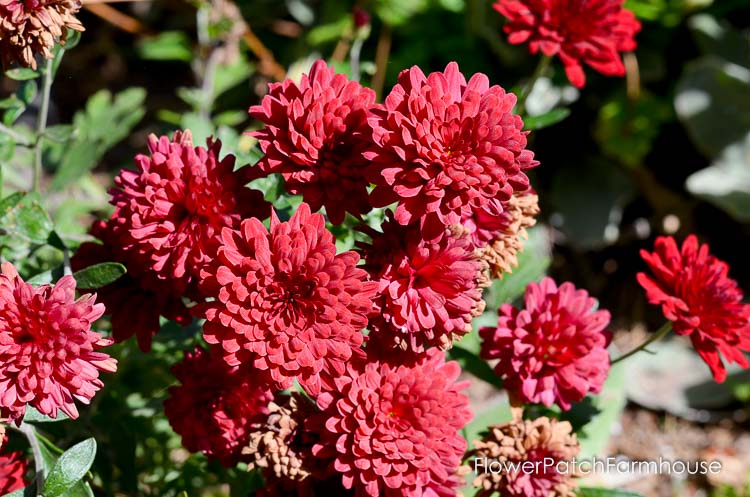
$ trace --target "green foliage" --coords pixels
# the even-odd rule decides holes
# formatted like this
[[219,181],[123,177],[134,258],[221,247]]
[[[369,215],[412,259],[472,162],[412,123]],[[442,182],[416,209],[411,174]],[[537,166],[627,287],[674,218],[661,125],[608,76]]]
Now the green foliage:
[[193,57],[193,51],[191,46],[191,42],[186,33],[182,31],[165,31],[152,38],[145,38],[138,43],[137,47],[139,55],[144,59],[148,60],[175,61],[190,62]]
[[93,463],[96,453],[97,446],[96,442],[92,437],[66,450],[57,460],[47,476],[41,493],[42,497],[58,497],[66,495],[77,495],[75,491],[71,492],[78,483],[83,479]]
[[93,265],[79,271],[73,274],[79,288],[88,289],[97,289],[114,282],[125,274],[127,270],[123,264],[111,262],[106,262]]

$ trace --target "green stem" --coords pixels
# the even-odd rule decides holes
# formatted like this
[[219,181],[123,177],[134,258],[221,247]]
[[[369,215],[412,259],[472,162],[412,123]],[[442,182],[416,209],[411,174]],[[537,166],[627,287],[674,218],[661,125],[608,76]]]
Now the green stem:
[[43,74],[43,88],[41,104],[37,122],[36,135],[37,133],[34,149],[35,157],[32,181],[32,190],[37,193],[40,189],[42,172],[42,165],[43,145],[44,141],[43,136],[46,130],[52,83],[54,78],[53,69],[54,59],[48,59]]
[[642,350],[646,349],[649,345],[659,340],[668,334],[672,329],[672,325],[671,321],[667,321],[661,328],[648,339],[643,343],[634,349],[630,351],[625,354],[618,357],[611,362],[612,365],[622,361],[627,358],[637,353]]
[[18,430],[25,435],[31,448],[35,464],[36,492],[37,495],[41,495],[46,476],[46,469],[42,452],[36,432],[35,427],[23,422]]
[[25,146],[31,145],[27,138],[10,128],[0,123],[0,132],[5,134],[11,137],[16,143],[20,145]]
[[526,110],[525,105],[528,97],[539,78],[544,75],[550,65],[552,58],[549,56],[542,54],[535,70],[527,84],[523,87],[519,96],[518,97],[518,101],[516,107],[516,113],[520,115],[525,115]]

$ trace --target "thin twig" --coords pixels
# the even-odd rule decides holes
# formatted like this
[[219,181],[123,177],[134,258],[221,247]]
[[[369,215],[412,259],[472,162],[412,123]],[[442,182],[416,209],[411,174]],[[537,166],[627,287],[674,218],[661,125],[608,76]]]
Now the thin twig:
[[648,339],[640,345],[627,353],[622,355],[611,361],[612,365],[622,361],[627,358],[647,348],[647,346],[659,340],[668,334],[672,329],[672,325],[671,321],[667,321],[661,328]]
[[26,423],[22,423],[19,428],[19,431],[25,435],[32,451],[35,464],[36,491],[37,495],[41,495],[46,476],[46,468],[40,445],[36,435],[36,431],[34,427]]
[[388,60],[390,55],[392,40],[392,35],[390,25],[384,24],[381,30],[378,41],[375,60],[376,66],[376,71],[372,80],[372,88],[375,90],[378,100],[381,98],[385,82]]
[[546,55],[542,55],[533,74],[527,83],[523,88],[518,98],[516,109],[516,113],[520,115],[525,115],[526,111],[526,102],[536,83],[540,77],[544,75],[550,65],[551,57]]
[[635,54],[631,52],[623,54],[624,63],[626,70],[626,79],[627,95],[630,100],[636,100],[639,98],[641,90],[641,82],[639,65],[638,60]]
[[40,189],[42,170],[43,148],[44,140],[43,136],[46,130],[48,115],[52,82],[54,78],[53,69],[54,59],[48,59],[43,74],[43,88],[41,104],[39,114],[37,120],[36,135],[37,133],[34,149],[35,157],[32,178],[32,191],[38,192]]
[[278,81],[284,80],[286,76],[286,69],[276,61],[272,53],[252,31],[249,25],[246,24],[246,30],[243,35],[243,39],[249,48],[259,60],[259,69],[264,75],[269,76]]
[[106,3],[86,3],[84,8],[95,15],[124,31],[134,34],[140,35],[147,34],[154,34],[149,28],[136,19],[112,7]]

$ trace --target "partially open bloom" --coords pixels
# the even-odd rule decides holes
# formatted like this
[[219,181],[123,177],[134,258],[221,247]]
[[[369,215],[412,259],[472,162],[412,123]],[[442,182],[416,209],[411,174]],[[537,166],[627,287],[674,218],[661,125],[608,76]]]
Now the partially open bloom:
[[528,42],[531,53],[535,54],[540,51],[547,56],[558,55],[563,63],[568,78],[573,85],[580,88],[585,85],[585,75],[582,64],[586,64],[602,74],[613,76],[624,76],[625,68],[619,53],[636,50],[635,35],[641,28],[633,13],[623,8],[624,0],[497,0],[493,7],[509,20],[504,29],[509,35],[510,44],[519,44]]
[[463,217],[459,232],[468,234],[475,248],[477,256],[487,263],[491,278],[501,278],[506,273],[512,272],[512,268],[518,265],[517,253],[523,250],[524,240],[528,237],[526,229],[536,224],[535,217],[539,211],[537,194],[527,192],[515,194],[505,201],[495,200],[488,204],[488,208],[475,211]]
[[461,218],[474,210],[485,208],[493,198],[507,199],[516,191],[526,191],[530,187],[526,171],[536,165],[532,152],[526,149],[526,134],[521,117],[512,113],[517,98],[498,86],[490,86],[487,76],[475,73],[468,82],[453,61],[443,71],[426,75],[416,66],[401,72],[398,83],[369,120],[372,130],[375,148],[364,155],[373,162],[367,169],[368,180],[377,185],[370,197],[374,206],[381,207],[399,201],[394,218],[403,225],[420,220],[426,237],[433,238],[440,235],[446,226],[460,224]]
[[273,211],[269,230],[257,219],[244,220],[239,230],[224,229],[218,255],[201,273],[201,289],[216,300],[197,306],[197,314],[206,318],[204,337],[210,344],[220,344],[225,359],[230,365],[249,364],[269,374],[279,389],[290,387],[296,377],[313,397],[319,392],[322,377],[342,374],[346,363],[355,355],[361,355],[364,336],[361,331],[366,325],[377,283],[367,281],[367,272],[357,267],[359,255],[351,251],[337,254],[333,236],[325,227],[325,220],[321,214],[312,214],[308,206],[303,202],[288,222],[281,222]]
[[203,264],[213,257],[222,227],[238,228],[241,219],[254,216],[265,218],[270,210],[261,192],[249,189],[245,186],[250,179],[250,169],[246,167],[234,171],[235,158],[230,154],[220,160],[220,141],[207,140],[207,148],[193,146],[190,131],[178,132],[170,142],[169,137],[150,135],[148,142],[150,156],[140,155],[135,158],[137,170],[123,170],[115,180],[117,187],[110,190],[112,197],[111,202],[116,208],[111,220],[118,246],[127,254],[128,260],[150,272],[159,280],[164,291],[177,294],[184,293]]
[[605,330],[611,318],[607,310],[595,310],[596,302],[583,290],[577,290],[569,281],[559,286],[550,278],[545,278],[539,283],[530,283],[526,290],[523,310],[507,304],[500,307],[497,327],[484,327],[479,332],[483,340],[481,354],[484,359],[500,359],[494,369],[504,380],[504,386],[518,400],[524,403],[542,403],[547,406],[557,403],[564,410],[569,409],[572,402],[579,402],[588,392],[599,393],[609,372],[610,360],[606,349],[611,338],[611,333]]
[[11,420],[20,421],[25,412],[26,404],[30,404],[43,414],[56,419],[59,409],[73,419],[79,416],[73,399],[88,403],[103,385],[99,377],[99,371],[116,372],[116,360],[97,350],[113,343],[91,330],[91,324],[104,314],[104,305],[95,303],[95,295],[85,295],[75,300],[76,283],[72,276],[64,276],[54,285],[33,286],[23,281],[10,263],[3,263],[0,278],[0,393],[0,407],[8,411]]
[[256,165],[267,173],[281,173],[285,179],[287,192],[301,195],[314,212],[324,206],[331,223],[338,224],[342,223],[347,211],[357,216],[370,210],[368,183],[363,174],[365,166],[369,163],[362,154],[371,147],[367,116],[376,99],[374,91],[348,79],[344,74],[334,74],[334,67],[328,67],[324,61],[318,60],[307,75],[303,75],[299,85],[290,80],[270,85],[269,94],[263,98],[261,104],[250,108],[250,115],[264,123],[266,127],[252,134],[258,138],[265,156]]
[[192,452],[200,452],[228,467],[234,466],[241,458],[242,449],[247,445],[250,433],[262,423],[268,413],[267,406],[273,397],[250,368],[230,367],[220,358],[214,358],[201,348],[196,348],[194,352],[186,354],[184,360],[171,369],[182,385],[170,387],[169,392],[170,396],[164,403],[165,413],[176,433],[182,436],[182,444]]
[[736,281],[729,277],[729,266],[709,253],[708,244],[700,245],[696,237],[691,234],[684,242],[680,249],[672,237],[660,237],[656,240],[654,252],[641,251],[641,255],[651,269],[651,274],[639,273],[637,277],[650,303],[661,306],[664,316],[671,321],[674,332],[689,337],[694,347],[710,368],[716,382],[724,382],[727,373],[721,358],[738,364],[745,368],[750,366],[744,352],[750,351],[750,304],[743,304],[743,293]]
[[472,319],[483,311],[482,288],[482,266],[475,255],[471,242],[465,237],[459,238],[447,233],[432,242],[424,240],[418,224],[402,226],[391,218],[382,224],[382,233],[372,232],[373,239],[370,245],[363,245],[366,268],[378,285],[374,316],[370,323],[370,340],[379,341],[379,346],[422,352],[425,347],[432,346],[449,349],[455,340],[470,332]]
[[[14,452],[6,454],[0,454],[0,495],[5,495],[21,489],[26,486],[25,475],[28,468],[28,462],[24,457],[23,453],[19,452]],[[3,436],[0,434],[0,448],[3,444]]]
[[[580,450],[578,441],[570,423],[544,417],[533,420],[516,420],[506,423],[489,427],[488,433],[483,440],[474,442],[475,448],[471,453],[471,458],[475,464],[487,466],[491,463],[500,467],[503,471],[479,471],[473,486],[480,488],[475,497],[490,497],[494,495],[520,497],[572,497],[576,496],[574,475],[570,472],[558,471],[558,463],[571,463]],[[533,465],[534,471],[525,471],[520,469],[521,465],[528,462]],[[520,468],[515,470],[508,470],[509,466]]]
[[164,316],[182,325],[188,325],[192,318],[180,295],[169,291],[169,288],[163,288],[158,279],[135,263],[129,261],[125,253],[118,247],[111,230],[111,223],[99,221],[92,226],[91,233],[103,243],[87,242],[82,244],[71,259],[72,269],[77,271],[96,264],[108,262],[118,262],[127,266],[128,272],[117,280],[97,290],[98,300],[105,305],[106,312],[111,314],[111,324],[113,337],[116,342],[122,342],[135,335],[140,349],[146,352],[150,350],[153,336],[161,329],[160,316]]
[[84,32],[84,27],[75,16],[81,6],[80,0],[0,0],[0,58],[3,68],[7,69],[13,63],[36,69],[37,65],[35,55],[40,54],[49,59],[53,57],[52,49],[57,41],[64,46],[67,35],[67,29]]
[[456,382],[461,370],[456,362],[445,362],[443,351],[429,349],[418,364],[409,367],[386,364],[371,361],[359,367],[350,366],[346,373],[337,378],[335,388],[320,396],[318,402],[324,409],[325,427],[320,444],[315,447],[315,453],[322,457],[334,456],[334,470],[342,474],[344,487],[355,490],[356,497],[410,497],[454,495],[464,481],[456,474],[467,443],[457,432],[471,420],[468,398],[460,391],[468,386],[468,382]]

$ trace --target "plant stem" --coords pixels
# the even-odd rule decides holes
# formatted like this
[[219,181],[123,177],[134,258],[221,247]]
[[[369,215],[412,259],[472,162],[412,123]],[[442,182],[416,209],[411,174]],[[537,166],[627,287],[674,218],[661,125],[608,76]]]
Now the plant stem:
[[36,435],[36,431],[34,427],[26,423],[22,423],[19,429],[19,431],[25,435],[31,448],[35,463],[36,493],[37,495],[41,495],[46,476],[46,470],[44,460],[39,442]]
[[634,349],[618,357],[611,362],[612,365],[616,364],[646,348],[649,345],[659,340],[668,334],[672,329],[672,325],[671,321],[667,321],[660,329],[644,342],[640,345]]
[[549,56],[542,54],[536,67],[530,79],[522,89],[517,102],[516,109],[516,113],[520,115],[524,115],[526,111],[525,105],[527,99],[534,87],[537,81],[547,70],[550,65],[552,58]]
[[364,43],[364,39],[356,38],[352,44],[350,51],[350,63],[352,79],[353,80],[358,82],[360,79],[360,61],[361,51]]
[[0,123],[0,133],[3,133],[11,137],[16,143],[20,145],[25,146],[31,145],[27,138],[18,133],[12,129]]
[[35,156],[32,180],[32,191],[37,192],[40,190],[40,186],[42,171],[43,142],[44,143],[43,135],[46,129],[49,107],[51,88],[54,76],[53,74],[53,67],[54,59],[48,59],[45,65],[43,77],[43,89],[40,109],[37,121],[36,135],[36,141],[34,147]]

